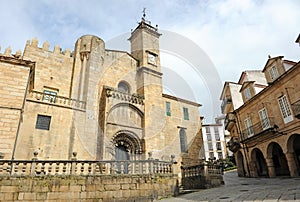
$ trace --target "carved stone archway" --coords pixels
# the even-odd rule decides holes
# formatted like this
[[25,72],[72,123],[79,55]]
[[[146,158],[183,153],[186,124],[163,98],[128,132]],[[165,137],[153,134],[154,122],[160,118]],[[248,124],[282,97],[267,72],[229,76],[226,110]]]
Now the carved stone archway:
[[[113,146],[114,146],[116,151],[115,156],[116,160],[132,160],[136,159],[140,157],[140,155],[144,153],[143,143],[138,136],[134,133],[130,131],[126,130],[120,130],[113,136],[112,140]],[[128,155],[128,159],[121,159],[126,156],[125,151]],[[123,157],[121,156],[116,156],[121,153],[123,153]],[[119,149],[123,150],[121,151],[117,150]]]

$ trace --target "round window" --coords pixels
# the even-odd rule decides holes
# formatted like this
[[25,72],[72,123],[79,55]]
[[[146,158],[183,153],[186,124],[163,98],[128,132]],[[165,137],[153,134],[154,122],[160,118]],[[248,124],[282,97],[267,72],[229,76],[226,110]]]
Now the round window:
[[130,91],[130,88],[128,84],[126,82],[122,81],[118,84],[118,90],[123,93],[128,93],[129,95]]

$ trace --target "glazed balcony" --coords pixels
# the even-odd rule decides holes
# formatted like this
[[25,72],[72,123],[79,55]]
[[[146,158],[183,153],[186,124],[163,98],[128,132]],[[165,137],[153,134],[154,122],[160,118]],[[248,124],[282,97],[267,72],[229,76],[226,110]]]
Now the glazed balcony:
[[228,147],[230,151],[235,152],[237,152],[240,147],[241,149],[240,143],[238,137],[232,137],[227,143],[227,147]]
[[230,130],[234,125],[236,123],[236,119],[234,114],[230,113],[229,112],[226,116],[224,121],[225,129],[226,130],[230,131]]
[[296,118],[300,119],[300,100],[298,100],[298,101],[292,104],[291,105],[293,112]]
[[278,127],[274,122],[274,118],[272,117],[268,117],[268,118],[261,121],[242,131],[242,135],[243,139],[246,139],[251,137],[254,136],[268,134],[271,130],[271,132],[275,132],[278,128]]
[[224,98],[221,105],[221,110],[223,114],[226,114],[228,111],[228,107],[231,103],[232,105],[232,101],[231,97],[228,96]]

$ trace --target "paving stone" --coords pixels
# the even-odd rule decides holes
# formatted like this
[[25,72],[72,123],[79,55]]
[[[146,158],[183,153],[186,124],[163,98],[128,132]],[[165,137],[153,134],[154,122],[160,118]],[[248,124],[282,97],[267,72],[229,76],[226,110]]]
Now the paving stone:
[[279,177],[275,178],[250,178],[238,177],[236,171],[232,171],[224,174],[225,185],[215,188],[198,190],[192,193],[181,195],[175,198],[172,198],[161,200],[161,202],[170,202],[197,201],[201,202],[206,201],[216,201],[221,202],[234,201],[239,202],[243,201],[248,202],[252,201],[259,202],[292,201],[300,201],[300,184],[298,178]]

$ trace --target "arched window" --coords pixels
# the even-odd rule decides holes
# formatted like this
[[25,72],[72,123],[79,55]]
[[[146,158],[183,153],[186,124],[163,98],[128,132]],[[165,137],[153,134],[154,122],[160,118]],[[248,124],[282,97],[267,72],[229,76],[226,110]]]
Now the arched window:
[[119,82],[118,87],[118,91],[120,91],[120,92],[129,94],[130,92],[130,87],[128,83],[124,81],[120,81],[122,82]]

